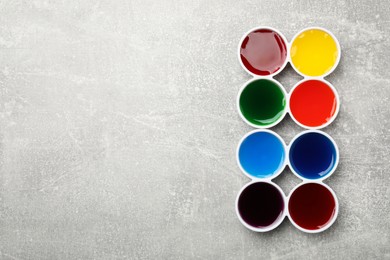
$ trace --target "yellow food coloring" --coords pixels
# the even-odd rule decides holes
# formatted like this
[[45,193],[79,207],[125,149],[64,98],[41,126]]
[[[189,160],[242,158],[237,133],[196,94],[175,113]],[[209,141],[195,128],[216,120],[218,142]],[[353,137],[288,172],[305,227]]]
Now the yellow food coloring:
[[291,61],[295,68],[303,75],[314,77],[327,75],[338,63],[340,53],[338,44],[331,34],[321,29],[308,29],[296,36],[291,45],[290,56],[291,54]]

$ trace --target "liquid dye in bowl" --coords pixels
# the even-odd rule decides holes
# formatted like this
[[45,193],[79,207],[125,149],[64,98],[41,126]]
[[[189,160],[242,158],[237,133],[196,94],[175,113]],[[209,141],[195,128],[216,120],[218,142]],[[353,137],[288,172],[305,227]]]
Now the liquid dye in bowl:
[[290,165],[296,173],[306,179],[319,179],[324,177],[330,173],[336,166],[337,156],[338,156],[335,145],[333,143],[327,136],[317,132],[309,132],[303,134],[292,142],[289,153]]
[[316,77],[317,76],[322,76],[328,73],[336,66],[339,59],[340,53],[338,45],[332,35],[325,31],[320,29],[308,29],[296,36],[291,44],[290,54],[291,56],[291,61],[295,68],[303,75]]
[[335,115],[337,107],[337,100],[336,95],[330,86],[326,82],[319,80],[306,80],[295,87],[290,97],[290,103],[289,103],[291,115],[300,123],[308,127],[319,127],[328,123]]
[[286,103],[285,93],[277,83],[271,80],[265,79],[258,79],[249,83],[242,91],[239,98],[239,108],[244,118],[251,123],[260,127],[265,127],[275,123],[284,115]]
[[255,178],[267,178],[272,176],[281,170],[284,165],[285,159],[285,149],[283,144],[279,138],[270,132],[261,132],[254,132],[246,137],[241,143],[238,150],[238,156],[239,164],[246,173]]
[[243,221],[249,225],[255,228],[264,228],[272,225],[283,216],[284,208],[284,201],[283,196],[279,190],[271,184],[264,182],[256,182],[251,184],[244,189],[239,196],[237,204],[238,211]]
[[287,58],[287,49],[286,44],[281,35],[274,31],[269,29],[259,29],[249,33],[243,41],[240,47],[240,57],[243,64],[247,70],[254,74],[263,76],[270,75],[280,70],[283,66]]
[[292,221],[300,227],[307,230],[317,230],[329,225],[336,216],[336,201],[331,192],[323,185],[315,183],[306,183],[294,190],[290,197],[288,204],[288,210]]

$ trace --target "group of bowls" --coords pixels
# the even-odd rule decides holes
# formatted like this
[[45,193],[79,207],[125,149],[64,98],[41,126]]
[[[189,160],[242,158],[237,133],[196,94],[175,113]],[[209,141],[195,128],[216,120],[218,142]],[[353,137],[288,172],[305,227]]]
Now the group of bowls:
[[[331,136],[319,130],[329,125],[337,116],[340,105],[339,97],[335,88],[322,78],[331,73],[338,65],[340,58],[340,46],[334,35],[326,29],[317,27],[306,28],[295,35],[290,44],[279,31],[269,27],[258,27],[247,32],[240,41],[238,52],[240,64],[253,78],[240,88],[237,98],[237,109],[244,122],[256,129],[245,135],[238,144],[236,156],[239,169],[252,180],[239,191],[236,201],[236,212],[239,219],[244,226],[254,231],[261,232],[269,231],[277,227],[287,215],[293,225],[304,232],[317,233],[325,230],[333,224],[338,214],[338,200],[333,190],[321,181],[331,176],[336,169],[339,161],[339,153],[337,145]],[[268,129],[279,123],[287,113],[300,126],[307,129],[299,134],[287,145],[279,135]],[[272,77],[282,71],[288,62],[298,74],[305,78],[294,86],[289,95],[281,84]],[[272,180],[282,173],[286,165],[303,182],[292,190],[288,196]]]

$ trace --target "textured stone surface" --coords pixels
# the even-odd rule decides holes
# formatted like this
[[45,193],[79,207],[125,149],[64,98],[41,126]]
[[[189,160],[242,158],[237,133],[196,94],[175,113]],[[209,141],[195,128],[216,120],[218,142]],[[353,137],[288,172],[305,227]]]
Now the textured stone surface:
[[[0,0],[0,259],[177,259],[190,258],[213,259],[390,259],[390,193],[389,134],[390,58],[390,5],[388,1],[221,1],[122,1],[43,1]],[[248,180],[239,170],[235,161],[235,147],[240,138],[251,129],[239,117],[235,107],[236,94],[241,85],[250,78],[239,65],[236,52],[238,42],[244,32],[257,25],[267,25],[280,29],[289,40],[297,32],[307,26],[322,26],[332,31],[338,38],[342,47],[342,58],[338,69],[327,78],[338,90],[342,104],[339,116],[325,131],[334,137],[340,148],[341,162],[335,174],[325,182],[335,190],[340,202],[340,213],[337,222],[326,232],[315,235],[305,234],[297,230],[286,220],[273,232],[262,234],[250,232],[241,225],[235,215],[234,202],[237,192]],[[288,117],[274,129],[287,141],[302,130]],[[287,193],[300,181],[288,170],[275,180]],[[300,78],[289,66],[277,77],[289,90]]]

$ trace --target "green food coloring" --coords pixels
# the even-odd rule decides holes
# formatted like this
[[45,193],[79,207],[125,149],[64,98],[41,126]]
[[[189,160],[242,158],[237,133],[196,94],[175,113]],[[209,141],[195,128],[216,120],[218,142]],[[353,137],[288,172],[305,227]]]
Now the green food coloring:
[[276,81],[268,79],[256,79],[247,84],[242,91],[239,97],[239,109],[242,115],[247,121],[255,126],[262,127],[270,127],[278,122],[284,114],[286,103],[286,98],[285,93],[280,85]]

